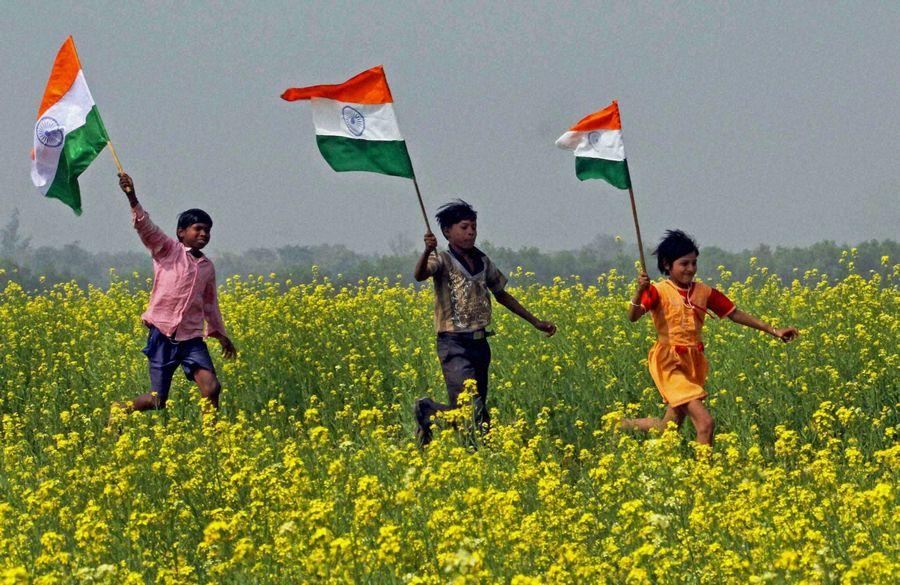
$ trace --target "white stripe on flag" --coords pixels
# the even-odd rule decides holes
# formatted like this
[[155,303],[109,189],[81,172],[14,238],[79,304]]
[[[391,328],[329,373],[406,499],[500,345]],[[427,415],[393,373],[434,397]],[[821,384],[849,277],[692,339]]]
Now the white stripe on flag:
[[579,132],[568,131],[555,142],[562,149],[574,150],[577,157],[599,158],[607,160],[620,161],[625,160],[624,142],[620,130],[595,130],[597,131]]
[[323,98],[315,98],[311,100],[315,126],[317,135],[339,136],[354,139],[382,141],[397,141],[402,140],[395,114],[391,103],[379,104],[359,104],[349,103]]

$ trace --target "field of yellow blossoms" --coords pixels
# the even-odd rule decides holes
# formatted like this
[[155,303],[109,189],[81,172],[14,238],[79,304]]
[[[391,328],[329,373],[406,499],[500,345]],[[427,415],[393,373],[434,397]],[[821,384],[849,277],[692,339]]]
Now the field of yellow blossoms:
[[549,340],[500,307],[495,307],[491,393],[494,428],[485,438],[447,424],[424,453],[413,442],[412,402],[418,395],[446,396],[434,347],[432,291],[374,278],[345,288],[321,279],[308,285],[279,281],[275,276],[232,278],[220,286],[221,309],[240,356],[223,363],[216,343],[210,346],[224,387],[221,412],[202,414],[198,394],[178,372],[167,411],[111,416],[110,404],[146,391],[145,331],[138,318],[148,299],[146,282],[119,278],[108,290],[62,285],[38,294],[10,284],[0,295],[0,583],[696,583],[896,583],[900,578],[900,510],[897,505],[900,417],[900,267],[884,259],[882,272],[825,277],[814,272],[778,279],[759,266],[748,280],[734,283],[726,270],[706,280],[721,287],[739,306],[775,324],[799,326],[802,337],[789,345],[727,321],[707,321],[705,337],[711,368],[709,406],[719,426],[712,453],[691,443],[692,429],[647,436],[616,432],[620,417],[661,413],[663,407],[646,369],[646,354],[656,334],[649,319],[630,325],[624,315],[633,278],[610,273],[591,283],[568,279],[542,286],[520,268],[510,281],[516,294],[533,312],[560,325],[558,335]]

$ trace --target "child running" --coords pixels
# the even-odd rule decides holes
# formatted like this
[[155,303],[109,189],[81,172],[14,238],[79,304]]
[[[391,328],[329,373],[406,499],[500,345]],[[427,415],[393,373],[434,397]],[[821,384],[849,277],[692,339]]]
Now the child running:
[[154,224],[137,200],[132,179],[126,173],[120,173],[119,184],[131,204],[133,224],[142,242],[151,253],[154,270],[154,281],[148,307],[141,317],[149,332],[147,344],[142,351],[149,359],[150,392],[136,397],[124,406],[127,410],[140,411],[165,408],[174,372],[180,364],[188,379],[197,383],[201,394],[214,408],[218,408],[221,389],[203,334],[204,319],[207,323],[206,336],[219,339],[226,360],[236,356],[235,347],[226,334],[218,303],[214,265],[201,251],[209,242],[213,219],[201,209],[191,209],[179,214],[176,231],[177,239],[168,236]]
[[643,270],[639,277],[637,290],[628,309],[628,319],[634,323],[649,311],[658,332],[658,340],[649,351],[648,366],[652,377],[668,408],[663,418],[626,419],[621,422],[622,428],[665,431],[668,422],[674,422],[680,427],[685,417],[689,416],[695,428],[697,443],[711,445],[715,423],[702,401],[708,395],[704,389],[707,367],[701,333],[706,313],[711,311],[721,318],[726,316],[734,322],[765,332],[787,342],[799,335],[795,327],[776,328],[739,309],[721,292],[694,280],[697,269],[698,247],[692,238],[680,230],[667,231],[654,252],[660,272],[669,278],[651,285],[648,275]]
[[420,398],[415,401],[416,438],[422,447],[432,440],[431,418],[436,412],[455,409],[466,379],[475,379],[478,394],[473,400],[475,422],[484,433],[489,429],[490,418],[487,406],[488,375],[491,353],[487,338],[494,333],[485,329],[491,322],[491,292],[499,303],[549,336],[557,332],[553,322],[539,320],[521,305],[505,288],[507,278],[475,244],[477,233],[477,213],[467,202],[457,200],[442,206],[436,216],[443,234],[449,243],[448,250],[435,253],[437,246],[436,236],[429,232],[424,236],[425,250],[415,266],[414,277],[419,283],[430,277],[434,280],[436,344],[449,397],[449,404],[439,403],[428,397]]

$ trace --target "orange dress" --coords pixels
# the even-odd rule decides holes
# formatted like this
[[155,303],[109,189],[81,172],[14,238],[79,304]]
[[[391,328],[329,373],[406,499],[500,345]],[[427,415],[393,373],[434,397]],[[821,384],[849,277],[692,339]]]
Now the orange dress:
[[704,386],[707,373],[707,361],[704,355],[701,333],[707,310],[707,302],[713,288],[695,281],[685,297],[680,294],[676,285],[667,279],[654,287],[659,295],[659,301],[651,310],[651,315],[658,334],[658,339],[648,353],[648,369],[662,397],[671,408],[708,396]]

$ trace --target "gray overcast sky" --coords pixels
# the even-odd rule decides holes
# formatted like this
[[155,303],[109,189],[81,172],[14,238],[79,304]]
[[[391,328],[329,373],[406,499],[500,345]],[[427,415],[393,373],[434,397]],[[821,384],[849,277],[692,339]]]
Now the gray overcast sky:
[[610,3],[299,3],[254,2],[235,6],[173,3],[157,8],[126,1],[105,4],[32,2],[10,4],[0,25],[0,104],[7,138],[0,143],[0,223],[18,206],[23,227],[37,245],[77,242],[92,250],[139,250],[109,152],[103,152],[81,178],[84,215],[78,218],[59,201],[43,199],[30,183],[29,168],[34,118],[56,52],[68,33],[74,36],[89,85],[124,166],[134,178],[141,201],[161,225],[174,228],[176,213],[190,206],[206,208],[216,221],[211,251],[339,242],[361,251],[385,251],[398,232],[418,243],[424,230],[411,181],[369,173],[333,173],[317,152],[309,103],[286,103],[278,97],[286,87],[340,82],[373,65],[384,64],[429,214],[453,195],[464,197],[480,211],[480,239],[508,246],[536,245],[546,249],[577,248],[600,232],[634,239],[627,194],[598,181],[578,182],[572,153],[556,149],[553,141],[577,120],[617,98],[645,241],[654,242],[665,228],[679,227],[694,233],[701,243],[735,249],[758,245],[805,245],[825,238],[852,243],[873,238],[896,238],[900,218],[900,83],[900,3],[741,2],[732,4]]

